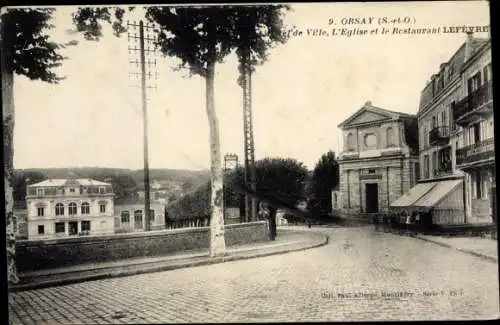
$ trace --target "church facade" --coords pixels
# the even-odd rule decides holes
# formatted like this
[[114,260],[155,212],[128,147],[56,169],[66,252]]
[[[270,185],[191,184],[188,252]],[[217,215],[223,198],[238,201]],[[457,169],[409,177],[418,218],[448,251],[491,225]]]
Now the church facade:
[[420,177],[420,171],[418,149],[418,124],[416,116],[409,114],[396,112],[377,107],[368,102],[354,114],[339,125],[343,135],[343,149],[339,158],[340,187],[338,192],[337,209],[341,214],[350,215],[384,212],[388,211],[392,202],[397,199],[415,185]]

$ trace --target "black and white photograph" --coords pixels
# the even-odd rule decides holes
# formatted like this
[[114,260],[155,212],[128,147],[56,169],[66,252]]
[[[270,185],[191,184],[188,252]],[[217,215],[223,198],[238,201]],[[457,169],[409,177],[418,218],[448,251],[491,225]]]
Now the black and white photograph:
[[500,318],[496,183],[490,5],[488,1],[357,2],[198,4],[2,6],[0,16],[5,212],[5,280],[8,324],[105,324],[236,323],[474,320],[492,320]]

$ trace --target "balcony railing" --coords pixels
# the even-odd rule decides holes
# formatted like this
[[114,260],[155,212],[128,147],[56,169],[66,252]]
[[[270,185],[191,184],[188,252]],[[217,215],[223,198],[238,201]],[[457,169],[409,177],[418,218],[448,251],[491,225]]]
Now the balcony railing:
[[494,158],[495,155],[494,150],[494,138],[490,138],[485,140],[481,141],[469,146],[462,148],[456,150],[456,164],[460,165],[482,161],[488,159]]
[[453,114],[455,121],[460,121],[463,116],[475,110],[488,102],[492,100],[493,94],[491,81],[486,83],[463,99],[453,105]]
[[450,134],[448,126],[440,126],[433,128],[429,133],[429,144],[432,145],[441,145],[448,144],[449,140]]

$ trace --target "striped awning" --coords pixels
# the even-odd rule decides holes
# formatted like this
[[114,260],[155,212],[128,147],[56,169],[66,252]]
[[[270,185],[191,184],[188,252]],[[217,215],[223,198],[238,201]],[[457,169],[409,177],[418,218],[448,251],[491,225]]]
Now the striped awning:
[[461,184],[462,180],[446,180],[444,181],[437,182],[435,186],[427,193],[421,197],[418,201],[413,204],[414,206],[431,208],[437,205],[441,201],[449,194],[460,184]]
[[418,184],[390,205],[393,208],[421,208],[427,210],[434,207],[456,189],[459,184],[463,181],[459,179],[455,179],[453,180],[444,180],[433,182],[422,183]]
[[434,182],[430,182],[428,183],[422,183],[418,184],[412,188],[406,193],[395,201],[389,206],[393,207],[405,207],[413,205],[416,202],[423,196],[431,190],[437,184]]

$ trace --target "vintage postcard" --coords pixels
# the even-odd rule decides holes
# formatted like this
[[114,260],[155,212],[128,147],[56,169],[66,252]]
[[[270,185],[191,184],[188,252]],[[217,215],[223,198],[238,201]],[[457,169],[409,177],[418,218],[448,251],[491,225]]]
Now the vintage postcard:
[[400,2],[155,5],[60,6],[54,7],[3,7],[1,13],[1,56],[8,305],[9,324],[82,324],[272,322],[328,322],[420,320],[477,320],[499,318],[496,169],[495,164],[490,8],[487,1]]

